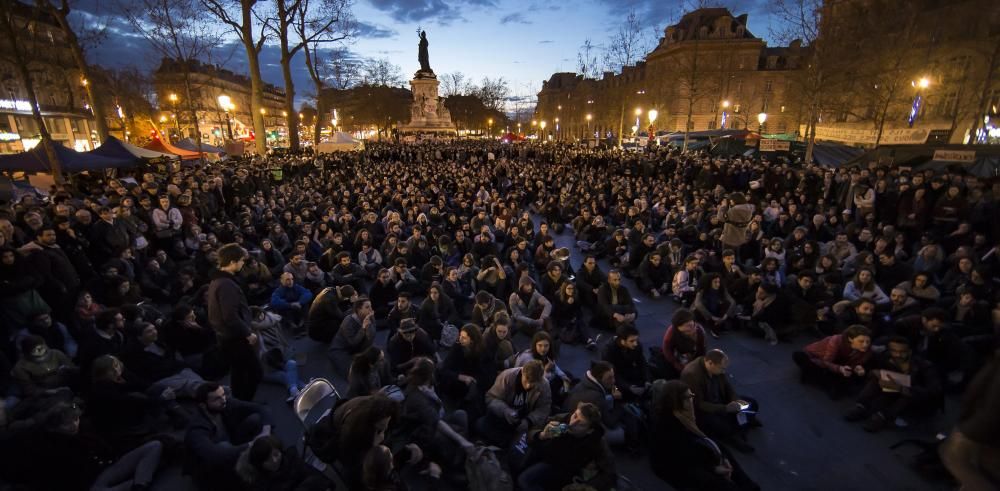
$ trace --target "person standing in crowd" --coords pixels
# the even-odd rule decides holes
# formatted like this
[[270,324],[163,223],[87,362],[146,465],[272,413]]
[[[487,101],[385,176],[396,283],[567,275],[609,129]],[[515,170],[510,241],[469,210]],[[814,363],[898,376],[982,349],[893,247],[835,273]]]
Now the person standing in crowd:
[[236,244],[228,244],[219,249],[218,270],[213,276],[207,294],[207,302],[209,323],[216,333],[218,344],[230,371],[230,382],[235,398],[246,401],[252,401],[263,375],[263,371],[256,350],[258,340],[251,327],[252,318],[247,300],[235,277],[241,270],[248,255],[245,249]]

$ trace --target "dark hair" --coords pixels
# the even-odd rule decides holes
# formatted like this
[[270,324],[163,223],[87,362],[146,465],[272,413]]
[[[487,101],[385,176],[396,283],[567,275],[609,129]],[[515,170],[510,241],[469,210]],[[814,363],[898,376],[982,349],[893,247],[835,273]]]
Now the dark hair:
[[892,336],[888,339],[886,344],[899,344],[904,345],[912,349],[911,343],[906,337],[897,335],[896,336]]
[[194,399],[197,403],[205,403],[209,394],[216,392],[221,386],[220,384],[211,381],[207,381],[198,386],[195,390]]
[[378,347],[373,345],[353,356],[350,370],[355,373],[367,376],[377,363],[382,353]]
[[484,347],[482,332],[478,325],[469,323],[463,326],[460,331],[466,333],[472,341],[469,349],[471,353],[477,354],[481,353]]
[[613,365],[611,363],[601,360],[591,361],[590,370],[591,374],[595,379],[599,380],[607,373],[613,369]]
[[616,335],[619,341],[623,341],[632,336],[639,336],[639,331],[635,326],[631,324],[625,324],[618,327],[616,331]]
[[923,319],[928,321],[933,320],[944,322],[948,322],[948,315],[946,311],[938,307],[931,307],[922,311],[921,316]]
[[433,361],[425,357],[417,357],[413,361],[412,367],[407,371],[406,378],[407,387],[411,385],[415,387],[429,384],[434,385],[435,365]]
[[252,445],[248,451],[248,460],[253,467],[258,469],[262,468],[264,463],[270,459],[273,452],[276,449],[282,451],[282,443],[276,436],[272,435],[267,436],[255,439]]
[[674,411],[683,409],[688,397],[689,387],[686,383],[681,380],[670,380],[665,382],[661,397],[653,402],[654,407],[659,406],[663,407],[659,410],[654,412],[661,413],[656,416],[663,416]]
[[727,356],[722,350],[718,349],[711,349],[704,355],[704,359],[714,364],[719,364],[723,362],[727,357]]
[[219,267],[225,267],[240,260],[245,258],[247,254],[246,250],[238,244],[234,243],[230,243],[221,247],[218,251]]
[[601,424],[602,418],[600,410],[597,406],[591,403],[580,401],[577,406],[576,409],[580,411],[583,417],[587,420],[588,424],[591,428],[596,428]]
[[373,447],[368,451],[363,460],[362,477],[362,481],[365,488],[369,490],[379,490],[391,485],[391,472],[393,456],[390,450],[383,445],[378,445]]
[[95,318],[97,327],[101,329],[114,322],[115,316],[122,312],[116,308],[109,308],[98,313]]
[[536,354],[535,349],[536,344],[541,341],[548,341],[550,346],[549,352],[547,356],[551,359],[555,359],[553,352],[553,345],[552,336],[547,332],[543,330],[539,330],[533,335],[530,347],[532,354]]
[[356,313],[360,311],[364,306],[365,303],[369,303],[370,299],[365,296],[361,296],[352,304],[353,311]]
[[859,336],[866,336],[871,337],[871,330],[866,327],[862,325],[857,324],[847,327],[842,333],[844,337],[848,340],[853,339]]
[[480,290],[475,297],[475,302],[478,304],[486,304],[490,302],[493,297],[490,293],[484,290]]

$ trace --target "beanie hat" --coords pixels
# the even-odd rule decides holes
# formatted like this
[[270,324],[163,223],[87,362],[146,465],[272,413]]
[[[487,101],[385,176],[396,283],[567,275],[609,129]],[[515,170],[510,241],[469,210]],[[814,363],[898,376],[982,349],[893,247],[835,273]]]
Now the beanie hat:
[[680,326],[694,320],[694,314],[689,310],[685,308],[681,308],[676,311],[673,315],[671,320],[671,324],[675,327]]

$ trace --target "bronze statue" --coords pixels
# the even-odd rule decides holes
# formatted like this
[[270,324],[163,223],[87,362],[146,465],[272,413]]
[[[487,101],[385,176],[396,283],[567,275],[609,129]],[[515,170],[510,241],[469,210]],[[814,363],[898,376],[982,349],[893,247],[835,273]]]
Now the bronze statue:
[[418,56],[418,60],[420,64],[420,72],[426,72],[433,73],[433,71],[430,67],[429,63],[428,46],[426,31],[420,31],[420,38]]

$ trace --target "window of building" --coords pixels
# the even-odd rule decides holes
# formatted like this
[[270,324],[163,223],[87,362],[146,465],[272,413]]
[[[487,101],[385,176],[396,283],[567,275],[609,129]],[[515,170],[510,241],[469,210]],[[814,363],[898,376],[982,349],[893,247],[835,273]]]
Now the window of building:
[[22,138],[28,138],[37,136],[40,132],[37,123],[32,117],[26,116],[14,116],[18,131]]
[[771,93],[773,88],[773,82],[770,80],[766,80],[764,86],[764,92],[767,93]]
[[777,132],[782,134],[787,132],[787,123],[785,122],[781,122],[778,126]]
[[65,120],[62,118],[45,118],[45,122],[46,126],[50,133],[57,134],[64,134],[67,132],[66,129]]
[[714,119],[710,121],[709,120],[708,129],[711,130],[715,129],[716,125],[716,121]]
[[733,107],[734,114],[735,113],[739,113],[740,111],[741,105],[739,104],[735,104]]
[[8,115],[4,114],[0,114],[0,133],[13,133],[13,129],[10,122]]
[[85,132],[85,128],[83,124],[83,120],[79,119],[70,119],[71,125],[73,131],[76,135],[80,135]]

